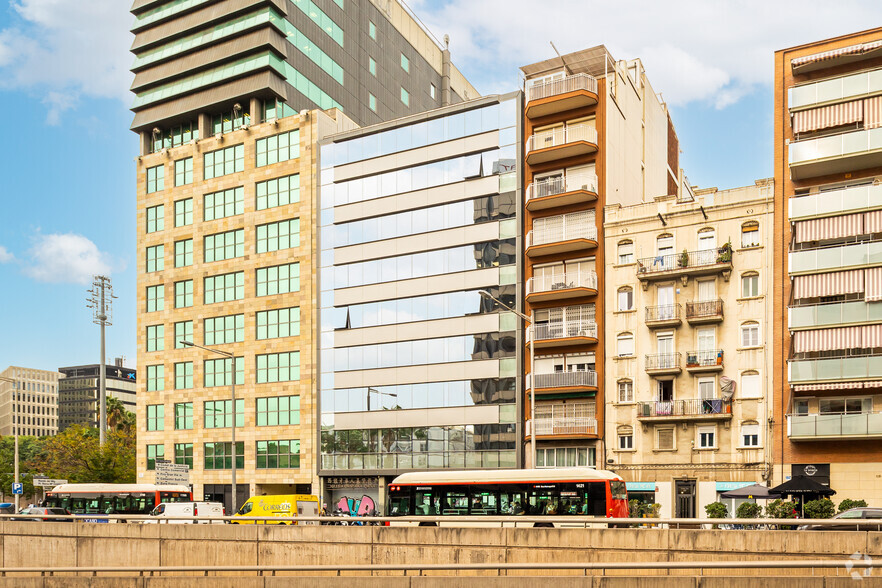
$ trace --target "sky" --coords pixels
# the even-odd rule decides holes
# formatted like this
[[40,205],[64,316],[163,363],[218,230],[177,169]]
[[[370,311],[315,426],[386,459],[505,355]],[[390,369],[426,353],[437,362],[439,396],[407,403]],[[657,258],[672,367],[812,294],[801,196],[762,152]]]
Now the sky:
[[[113,325],[107,329],[107,358],[125,356],[127,365],[135,367],[136,341],[135,291],[136,287],[135,166],[138,139],[130,131],[131,37],[129,0],[0,0],[0,219],[0,371],[11,364],[47,370],[99,361],[99,331],[85,302],[93,274],[111,275],[114,287]],[[680,140],[681,164],[693,184],[724,189],[748,184],[772,175],[772,79],[774,50],[882,25],[882,3],[877,0],[634,0],[619,2],[588,0],[543,0],[540,12],[534,0],[410,0],[409,5],[438,39],[448,33],[454,63],[483,95],[520,88],[518,66],[554,57],[551,41],[562,54],[604,43],[616,59],[641,58],[652,87],[669,107]]]

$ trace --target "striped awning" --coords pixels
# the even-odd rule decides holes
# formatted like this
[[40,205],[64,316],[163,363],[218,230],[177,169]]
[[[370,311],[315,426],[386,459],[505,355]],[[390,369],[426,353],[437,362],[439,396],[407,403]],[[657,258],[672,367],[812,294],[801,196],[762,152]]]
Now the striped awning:
[[882,347],[882,324],[875,324],[871,325],[862,326],[862,344],[864,348],[873,348]]
[[812,63],[834,59],[833,58],[850,55],[858,55],[882,48],[882,40],[859,44],[810,55],[791,59],[791,66],[795,68]]
[[792,127],[794,133],[803,133],[850,124],[861,121],[864,115],[863,111],[864,101],[857,100],[844,103],[806,110],[793,113]]
[[794,222],[795,236],[797,242],[818,241],[826,239],[832,239],[856,236],[864,233],[864,213],[828,217],[803,221]]
[[794,392],[810,392],[828,390],[843,390],[864,389],[866,382],[829,382],[831,383],[807,384],[801,384],[792,386]]
[[874,128],[882,126],[882,96],[875,96],[875,97],[864,99],[864,128],[867,129]]
[[864,292],[864,269],[839,272],[799,276],[793,277],[794,297],[798,299]]
[[867,287],[865,290],[865,296],[864,298],[866,302],[875,302],[882,301],[882,267],[876,267],[874,268],[869,268],[865,270]]
[[877,210],[864,213],[864,232],[869,233],[877,233],[882,232],[882,210]]
[[864,386],[865,389],[882,388],[882,381],[871,381],[867,382],[863,382]]
[[799,353],[827,350],[844,350],[862,347],[863,328],[859,326],[801,331],[793,333],[794,352]]

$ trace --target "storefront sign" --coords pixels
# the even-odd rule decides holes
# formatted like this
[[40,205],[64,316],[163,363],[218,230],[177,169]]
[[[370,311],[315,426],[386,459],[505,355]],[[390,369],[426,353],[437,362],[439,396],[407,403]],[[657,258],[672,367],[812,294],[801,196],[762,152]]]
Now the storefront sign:
[[755,484],[755,482],[716,482],[716,490],[719,494],[719,492],[725,492],[738,489]]
[[626,482],[626,487],[627,491],[632,492],[656,492],[656,482]]
[[329,489],[345,489],[356,488],[361,489],[365,488],[372,489],[376,489],[379,484],[379,477],[328,477],[326,480],[326,487]]

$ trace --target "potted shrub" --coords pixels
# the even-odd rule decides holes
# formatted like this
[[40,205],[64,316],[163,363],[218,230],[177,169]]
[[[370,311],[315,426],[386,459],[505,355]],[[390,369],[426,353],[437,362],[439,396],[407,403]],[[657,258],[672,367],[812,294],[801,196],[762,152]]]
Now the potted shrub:
[[732,248],[731,241],[727,241],[724,245],[719,248],[718,251],[717,263],[726,263],[731,262],[732,256]]
[[805,503],[803,507],[805,518],[816,519],[826,519],[831,518],[835,513],[834,503],[828,498],[817,499]]
[[688,266],[689,262],[689,257],[688,252],[684,247],[684,250],[679,254],[678,259],[678,267],[684,268]]
[[[750,519],[761,518],[763,509],[760,505],[750,502],[741,503],[736,510],[736,517],[742,519]],[[755,529],[756,525],[745,525],[744,529]]]
[[[705,510],[708,518],[728,518],[729,515],[727,506],[721,502],[713,502],[705,506]],[[712,529],[719,529],[718,525],[712,525]]]
[[[767,504],[765,512],[766,518],[783,519],[794,519],[798,517],[798,513],[799,505],[794,502],[781,499],[776,499]],[[779,529],[793,529],[793,526],[778,526]]]
[[844,499],[839,503],[838,510],[840,513],[853,508],[863,507],[867,507],[868,505],[866,501],[861,499],[858,500]]

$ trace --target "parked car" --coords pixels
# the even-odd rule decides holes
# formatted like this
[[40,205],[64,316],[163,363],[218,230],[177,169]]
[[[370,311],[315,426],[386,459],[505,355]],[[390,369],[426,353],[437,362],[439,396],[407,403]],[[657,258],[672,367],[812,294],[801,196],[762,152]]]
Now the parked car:
[[[21,515],[72,515],[72,513],[66,509],[57,507],[29,507],[21,510],[18,514]],[[25,521],[67,522],[72,522],[74,518],[58,518],[14,517],[10,520]]]
[[15,514],[15,505],[12,503],[0,503],[0,514]]
[[[143,523],[158,523],[162,522],[170,524],[224,524],[224,520],[209,520],[208,517],[219,517],[224,516],[224,506],[219,502],[171,502],[158,504],[149,514],[156,520],[147,520]],[[192,517],[191,520],[182,519],[161,521],[161,519],[168,517]]]
[[866,531],[878,531],[882,530],[882,523],[878,523],[860,522],[866,519],[873,519],[878,520],[882,519],[882,508],[864,507],[860,507],[847,510],[834,516],[831,520],[843,521],[832,526],[812,525],[801,525],[797,530],[826,530],[845,531],[849,530]]

